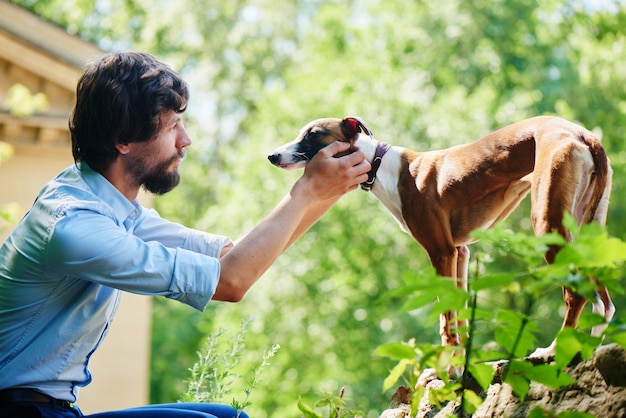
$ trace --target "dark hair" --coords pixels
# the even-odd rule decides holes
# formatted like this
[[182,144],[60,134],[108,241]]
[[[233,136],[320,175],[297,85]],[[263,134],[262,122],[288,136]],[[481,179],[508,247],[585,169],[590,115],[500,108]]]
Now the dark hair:
[[154,137],[160,130],[160,115],[167,111],[184,112],[189,98],[189,91],[186,82],[168,66],[147,53],[130,52],[108,54],[87,66],[77,85],[75,106],[69,118],[73,157],[76,163],[83,161],[96,171],[102,172],[117,158],[119,153],[115,147],[116,143],[144,142]]

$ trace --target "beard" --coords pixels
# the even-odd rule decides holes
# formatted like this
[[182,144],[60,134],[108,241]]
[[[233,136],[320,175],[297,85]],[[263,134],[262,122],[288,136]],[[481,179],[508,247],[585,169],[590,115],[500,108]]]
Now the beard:
[[170,191],[178,185],[180,181],[180,176],[177,167],[173,169],[169,168],[178,160],[184,158],[184,150],[179,150],[177,154],[168,160],[162,162],[153,167],[149,168],[146,159],[142,158],[135,161],[131,168],[131,173],[136,182],[147,191],[158,195],[162,195]]

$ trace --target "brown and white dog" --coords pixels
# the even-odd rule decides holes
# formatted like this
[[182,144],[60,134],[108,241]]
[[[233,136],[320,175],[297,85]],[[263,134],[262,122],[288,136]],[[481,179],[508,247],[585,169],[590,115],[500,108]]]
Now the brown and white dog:
[[[612,177],[610,163],[598,138],[582,127],[558,117],[540,116],[509,125],[473,142],[443,150],[419,152],[377,141],[360,119],[352,117],[318,119],[304,126],[295,140],[276,149],[268,158],[275,166],[286,169],[303,168],[318,150],[334,141],[348,141],[363,152],[372,166],[368,181],[361,186],[370,191],[386,206],[405,232],[409,233],[426,251],[438,274],[455,279],[458,286],[466,288],[469,252],[467,245],[473,241],[469,233],[478,228],[489,228],[509,215],[530,191],[532,223],[537,236],[554,230],[570,240],[562,221],[564,211],[571,213],[579,224],[595,222],[605,225]],[[566,308],[563,326],[576,327],[586,299],[565,287],[564,296]],[[443,345],[461,345],[461,341],[454,313],[442,314],[440,332]],[[609,321],[616,311],[607,290],[600,286],[593,303],[594,311]],[[554,247],[546,251],[545,260],[552,264],[559,249]],[[550,347],[536,351],[533,356],[550,356],[554,350],[554,342]],[[595,327],[592,333],[597,336],[604,330],[605,325]]]

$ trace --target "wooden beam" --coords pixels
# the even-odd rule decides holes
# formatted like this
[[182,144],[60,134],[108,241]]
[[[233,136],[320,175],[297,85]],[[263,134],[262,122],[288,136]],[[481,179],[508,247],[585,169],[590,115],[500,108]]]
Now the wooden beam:
[[0,31],[0,57],[16,65],[18,64],[25,69],[34,73],[41,77],[57,84],[70,91],[74,91],[82,70],[70,65],[59,61],[48,55],[38,51],[21,41],[4,32]]
[[55,117],[35,116],[17,117],[4,113],[0,113],[0,124],[9,124],[40,128],[40,127],[52,129],[56,129],[69,131],[68,124],[68,117]]

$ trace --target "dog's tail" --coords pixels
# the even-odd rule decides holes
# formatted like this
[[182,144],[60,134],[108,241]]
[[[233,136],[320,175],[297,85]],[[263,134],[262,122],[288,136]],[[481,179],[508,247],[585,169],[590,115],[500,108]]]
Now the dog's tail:
[[610,163],[604,148],[599,140],[594,136],[587,133],[580,134],[580,139],[588,148],[591,154],[595,168],[595,176],[592,193],[589,202],[584,211],[582,223],[590,223],[597,219],[603,225],[605,221],[606,214],[599,214],[598,210],[606,211],[606,207],[600,208],[603,198],[608,199],[608,195],[611,182],[611,172]]

